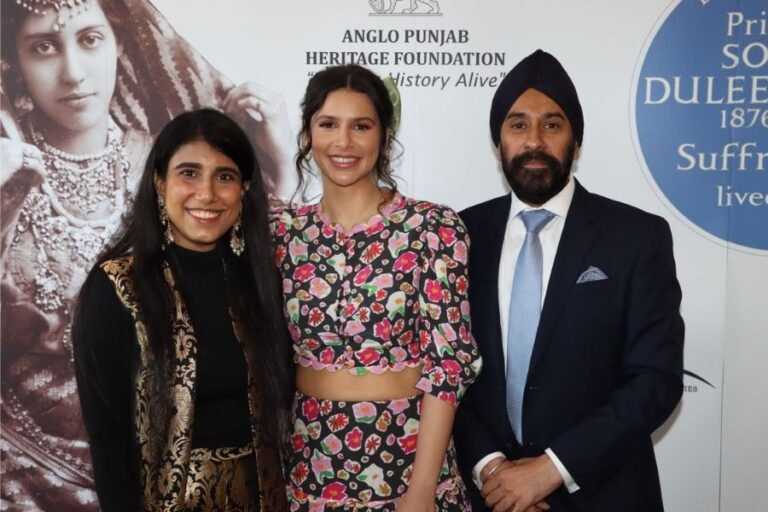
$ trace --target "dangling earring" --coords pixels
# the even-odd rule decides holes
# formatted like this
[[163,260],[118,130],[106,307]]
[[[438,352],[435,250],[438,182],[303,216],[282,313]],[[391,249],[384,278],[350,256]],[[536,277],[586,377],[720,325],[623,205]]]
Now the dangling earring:
[[242,215],[242,211],[241,211],[236,221],[233,225],[231,229],[230,242],[230,246],[234,254],[239,257],[243,252],[245,248],[245,242],[242,231],[241,221]]
[[14,108],[19,117],[29,114],[34,108],[34,103],[30,96],[26,94],[21,94],[15,98],[14,103]]
[[[169,245],[175,242],[173,235],[171,225],[164,202],[163,198],[159,195],[157,196],[159,213],[160,222],[164,229],[164,233],[163,236],[166,243]],[[165,249],[165,244],[163,244],[163,249]]]

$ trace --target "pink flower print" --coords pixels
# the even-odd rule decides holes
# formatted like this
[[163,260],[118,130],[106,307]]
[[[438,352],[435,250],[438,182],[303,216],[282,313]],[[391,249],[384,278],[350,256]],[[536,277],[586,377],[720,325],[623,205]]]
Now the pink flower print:
[[376,417],[376,409],[374,405],[370,402],[357,402],[352,407],[356,422],[360,423],[364,423],[368,424],[373,423]]
[[393,325],[392,333],[394,337],[395,336],[402,332],[405,326],[405,321],[403,318],[399,318]]
[[315,307],[309,311],[307,320],[309,325],[315,327],[319,325],[323,322],[325,315],[319,308]]
[[[353,474],[355,474],[359,473],[361,469],[361,465],[357,462],[352,460],[345,460],[344,465],[345,470]],[[357,427],[354,428],[357,429]]]
[[439,326],[440,331],[447,341],[451,342],[457,340],[457,335],[453,327],[450,323],[441,323]]
[[357,476],[357,480],[364,483],[372,489],[377,495],[383,497],[391,495],[391,487],[386,482],[384,478],[384,473],[382,468],[374,464],[371,464],[361,473]]
[[[305,346],[308,351],[312,351],[315,350],[321,346],[319,341],[317,339],[313,338],[308,338],[303,341],[303,342]],[[290,328],[292,326],[289,326],[289,330]]]
[[340,452],[342,448],[342,444],[339,438],[334,434],[330,434],[321,441],[321,446],[324,453],[328,455],[334,455]]
[[391,334],[392,326],[389,320],[386,318],[379,322],[374,325],[374,335],[380,339],[386,341],[390,339]]
[[[327,347],[320,353],[319,362],[325,365],[330,365],[334,363],[335,357],[335,352],[331,347]],[[314,418],[309,418],[312,419]]]
[[407,232],[423,224],[424,217],[420,214],[415,214],[409,218],[405,222],[405,226]]
[[302,232],[303,238],[306,242],[310,242],[316,239],[320,234],[320,228],[316,225],[310,225]]
[[408,235],[399,231],[394,231],[390,237],[388,241],[388,249],[393,258],[394,257],[397,258],[399,253],[408,246]]
[[373,270],[372,265],[367,265],[361,269],[355,276],[353,280],[353,284],[359,287],[366,283]]
[[305,481],[309,474],[309,468],[306,462],[298,462],[291,472],[290,477],[293,483],[298,487]]
[[442,391],[438,393],[438,398],[442,401],[449,403],[455,407],[457,403],[456,393],[452,392]]
[[368,236],[372,236],[377,234],[381,232],[384,228],[384,222],[380,220],[370,226],[365,230],[365,234]]
[[470,305],[468,300],[465,300],[461,301],[460,306],[461,312],[464,319],[467,320],[470,318]]
[[468,260],[468,248],[466,243],[462,241],[458,241],[454,247],[453,259],[457,262],[466,265]]
[[383,289],[390,288],[393,286],[393,275],[390,273],[386,273],[376,276],[372,283],[379,289]]
[[426,236],[428,247],[434,251],[438,250],[440,246],[440,240],[438,236],[434,233],[430,231],[426,233]]
[[447,309],[447,315],[449,322],[453,322],[454,323],[458,322],[461,318],[461,315],[459,309],[455,307],[451,307]]
[[418,255],[412,251],[406,251],[401,254],[396,260],[392,269],[396,271],[401,271],[406,273],[411,272],[416,265],[418,259]]
[[319,421],[313,421],[307,425],[307,434],[310,438],[314,440],[318,440],[322,431],[322,426]]
[[379,302],[374,302],[371,306],[371,311],[376,314],[382,314],[385,310],[385,306]]
[[367,347],[357,351],[354,356],[360,361],[363,366],[369,366],[379,360],[381,356],[380,351],[375,348],[371,347]]
[[365,331],[365,327],[360,321],[350,320],[344,325],[343,332],[346,336],[353,336]]
[[319,404],[315,398],[311,398],[302,404],[302,414],[307,420],[312,421],[316,419],[318,415],[319,411]]
[[409,330],[402,334],[398,339],[398,344],[402,346],[408,346],[412,341],[414,336],[413,331]]
[[[445,335],[443,334],[442,329],[434,328],[432,331],[432,342],[435,346],[437,352],[440,357],[452,356],[454,355],[454,351],[447,339]],[[455,331],[452,328],[450,331],[455,341],[456,337]]]
[[456,280],[455,284],[455,288],[457,292],[460,296],[465,296],[468,290],[469,283],[467,277],[461,274]]
[[388,408],[393,414],[398,415],[404,411],[408,408],[410,403],[408,399],[397,399],[390,401]]
[[458,362],[448,359],[446,360],[442,360],[440,363],[441,368],[450,376],[454,376],[461,373],[461,367]]
[[278,220],[276,230],[275,228],[275,233],[276,237],[280,237],[286,234],[288,229],[288,228],[286,223],[281,220]]
[[297,237],[294,237],[288,245],[288,252],[290,256],[292,264],[296,264],[302,261],[306,261],[308,257],[308,248],[306,243],[305,243]]
[[394,460],[394,456],[389,452],[385,451],[381,451],[383,452],[380,455],[381,460],[387,464],[388,464]]
[[293,281],[290,279],[283,279],[282,282],[282,289],[283,293],[287,295],[288,294],[292,291],[293,285]]
[[294,453],[300,453],[303,449],[305,445],[305,440],[304,435],[300,434],[293,434],[290,438],[292,448]]
[[315,276],[315,271],[316,267],[311,263],[305,263],[305,264],[298,266],[295,270],[293,274],[293,279],[303,282],[305,282],[309,280]]
[[300,303],[298,298],[292,298],[287,301],[286,305],[286,309],[289,319],[290,323],[294,324],[298,323],[299,312],[300,308]]
[[427,299],[431,302],[436,303],[442,300],[442,287],[439,281],[430,279],[425,279],[424,291],[427,295]]
[[316,207],[313,205],[306,205],[300,207],[295,210],[295,215],[298,217],[302,216],[306,216],[307,214],[312,212],[312,210]]
[[449,247],[453,245],[456,241],[456,232],[454,229],[442,226],[438,229],[438,233],[444,244]]
[[311,467],[314,474],[318,481],[322,484],[325,478],[329,479],[333,478],[333,472],[331,463],[331,459],[316,448],[311,458]]
[[278,266],[279,266],[285,257],[287,253],[286,247],[284,245],[280,244],[275,247],[275,261]]
[[363,263],[369,264],[379,257],[383,253],[384,249],[384,245],[380,242],[373,242],[367,246],[360,258]]
[[357,313],[357,318],[362,322],[368,322],[370,319],[370,309],[366,307],[362,307]]
[[392,423],[392,415],[390,411],[384,410],[376,421],[376,429],[384,434],[387,431]]
[[411,434],[411,435],[403,437],[397,440],[397,445],[398,443],[405,454],[406,454],[415,452],[418,439],[418,434]]
[[362,442],[363,434],[361,429],[356,426],[345,435],[345,444],[348,449],[352,451],[358,451],[362,446]]
[[397,363],[405,361],[407,357],[407,351],[401,347],[395,347],[390,350],[389,356],[392,363]]
[[381,289],[375,292],[375,299],[378,301],[383,301],[388,295],[388,294],[387,290]]
[[331,286],[323,279],[318,277],[314,277],[310,282],[310,286],[309,290],[312,295],[320,299],[324,298],[329,295],[331,291]]
[[393,293],[389,296],[385,306],[388,313],[388,318],[391,319],[398,315],[404,315],[405,311],[405,307],[406,299],[405,293],[401,291],[398,291]]
[[324,245],[320,245],[316,250],[316,253],[323,258],[328,259],[331,255],[332,252],[330,248]]
[[337,413],[329,418],[327,421],[328,428],[333,432],[337,432],[345,428],[349,423],[349,418],[347,414],[341,413]]
[[334,403],[330,400],[325,399],[320,402],[320,412],[322,415],[326,415],[331,411],[333,404]]
[[329,225],[325,224],[321,227],[321,232],[322,236],[326,238],[330,238],[334,237],[335,233],[334,229]]
[[441,258],[437,258],[434,262],[434,271],[438,281],[448,286],[447,273],[447,269],[446,262]]
[[442,385],[445,380],[445,374],[440,367],[435,367],[429,375],[430,380],[433,385],[439,387]]
[[368,455],[374,455],[378,450],[381,445],[382,440],[380,436],[376,434],[370,434],[366,440],[365,445],[365,453]]

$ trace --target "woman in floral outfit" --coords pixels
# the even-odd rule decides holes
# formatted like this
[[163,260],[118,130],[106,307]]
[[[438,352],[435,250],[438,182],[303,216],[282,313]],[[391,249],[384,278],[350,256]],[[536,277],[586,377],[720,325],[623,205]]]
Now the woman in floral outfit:
[[291,437],[287,455],[288,497],[291,510],[359,509],[390,510],[469,510],[465,488],[457,469],[451,435],[455,407],[482,364],[470,332],[466,268],[469,239],[457,213],[444,206],[403,197],[397,190],[389,168],[390,146],[393,140],[394,110],[387,88],[379,77],[359,65],[329,67],[310,79],[303,102],[301,146],[297,161],[298,173],[309,172],[311,160],[321,172],[323,195],[318,204],[275,212],[273,223],[277,263],[282,275],[286,314],[298,364]]

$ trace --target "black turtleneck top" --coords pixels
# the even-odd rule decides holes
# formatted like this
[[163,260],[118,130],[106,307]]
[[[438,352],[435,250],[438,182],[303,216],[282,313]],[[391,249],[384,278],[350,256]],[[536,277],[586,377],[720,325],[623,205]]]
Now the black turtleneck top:
[[[112,283],[102,271],[96,270],[82,298],[81,322],[86,328],[74,340],[78,385],[84,420],[89,434],[97,490],[103,510],[129,510],[128,503],[136,503],[138,486],[132,407],[139,352],[133,318],[120,301]],[[226,278],[221,246],[204,254],[172,245],[168,249],[167,256],[179,289],[187,306],[197,342],[195,397],[192,446],[211,448],[244,445],[252,441],[247,389],[248,377],[244,353],[235,335],[228,309]]]

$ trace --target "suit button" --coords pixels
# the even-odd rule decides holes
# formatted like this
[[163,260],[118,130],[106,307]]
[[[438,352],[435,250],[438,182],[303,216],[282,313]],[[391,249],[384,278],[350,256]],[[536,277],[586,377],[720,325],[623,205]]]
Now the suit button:
[[528,386],[527,389],[529,391],[535,391],[540,387],[536,386]]
[[524,444],[528,447],[533,447],[534,445],[534,443],[530,441],[529,441]]

